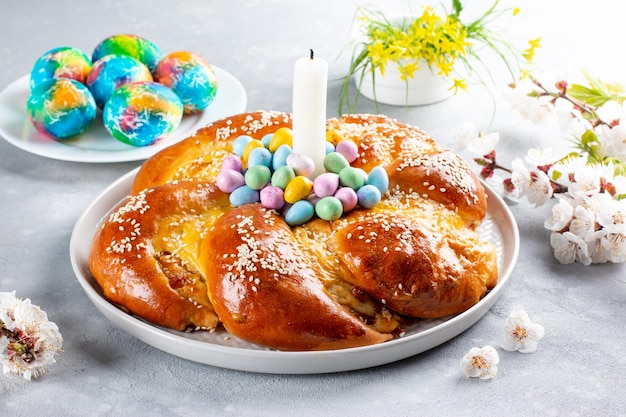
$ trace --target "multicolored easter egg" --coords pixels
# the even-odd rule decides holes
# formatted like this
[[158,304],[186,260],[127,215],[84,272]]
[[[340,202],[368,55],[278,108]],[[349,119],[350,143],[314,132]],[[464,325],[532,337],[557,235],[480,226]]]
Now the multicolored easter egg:
[[218,82],[214,71],[206,60],[198,55],[190,52],[178,51],[167,55],[160,61],[154,74],[155,80],[156,81],[171,88],[181,99],[183,103],[185,114],[191,114],[199,112],[208,107],[214,99],[217,92]]
[[181,100],[170,88],[154,82],[134,82],[126,84],[114,91],[105,105],[102,116],[105,127],[113,137],[124,143],[135,146],[145,146],[155,143],[170,133],[180,124],[183,114],[183,108]]
[[56,78],[66,78],[75,80],[82,83],[85,82],[92,68],[92,63],[88,56],[79,49],[71,47],[58,47],[50,50],[38,58],[31,71],[30,78],[30,89],[34,88],[43,82]]
[[97,106],[102,109],[114,90],[127,83],[138,81],[153,81],[152,75],[147,67],[140,61],[128,55],[121,55],[114,54],[107,55],[94,62],[92,69],[86,81],[87,86],[93,95]]
[[55,78],[37,84],[31,92],[27,102],[27,112],[32,122],[38,131],[61,140],[73,137],[87,130],[96,116],[97,111],[95,102],[89,90],[82,84],[75,80],[66,78]]
[[127,55],[137,59],[147,66],[150,71],[154,72],[163,55],[160,49],[152,42],[142,37],[130,34],[118,34],[109,37],[100,42],[96,47],[92,54],[92,63],[107,55],[116,54]]

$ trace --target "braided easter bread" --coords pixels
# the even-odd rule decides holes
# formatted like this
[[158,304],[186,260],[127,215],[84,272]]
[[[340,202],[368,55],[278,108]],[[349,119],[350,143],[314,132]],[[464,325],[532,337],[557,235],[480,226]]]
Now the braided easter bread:
[[461,158],[443,148],[422,131],[383,116],[351,115],[327,121],[328,130],[357,144],[360,157],[351,164],[368,172],[377,165],[386,168],[390,188],[376,208],[356,208],[335,221],[316,219],[292,228],[281,214],[258,203],[232,207],[227,196],[214,185],[224,159],[232,152],[234,139],[245,134],[259,139],[281,127],[291,127],[289,114],[273,112],[253,112],[224,119],[199,130],[195,135],[162,151],[145,162],[136,177],[129,197],[103,222],[94,239],[90,261],[91,271],[108,299],[128,311],[157,324],[178,329],[214,329],[221,325],[230,333],[254,343],[281,350],[339,349],[383,342],[401,334],[404,321],[416,318],[437,318],[459,313],[476,304],[498,281],[496,249],[474,231],[486,214],[486,197],[479,181]]

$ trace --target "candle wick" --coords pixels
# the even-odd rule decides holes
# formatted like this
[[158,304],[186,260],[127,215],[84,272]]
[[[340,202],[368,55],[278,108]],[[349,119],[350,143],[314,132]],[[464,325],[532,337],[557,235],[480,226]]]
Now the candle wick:
[[310,59],[313,60],[314,58],[314,53],[313,49],[310,49]]

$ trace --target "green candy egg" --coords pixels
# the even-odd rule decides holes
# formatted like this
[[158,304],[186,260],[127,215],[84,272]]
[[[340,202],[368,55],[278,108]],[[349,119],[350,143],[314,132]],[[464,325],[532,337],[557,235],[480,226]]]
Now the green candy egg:
[[339,177],[340,185],[342,186],[351,188],[356,191],[364,185],[366,180],[366,175],[364,178],[364,173],[361,169],[348,166],[343,169],[339,172]]
[[351,166],[347,159],[343,155],[338,152],[329,152],[325,157],[323,161],[324,168],[328,171],[338,174],[344,169]]
[[315,212],[319,218],[327,221],[331,221],[339,219],[343,213],[343,206],[341,201],[337,198],[332,196],[328,196],[323,198],[316,203],[315,208]]
[[271,173],[270,169],[266,166],[262,165],[256,165],[249,168],[244,175],[245,183],[248,187],[254,190],[259,190],[269,183],[271,177]]
[[271,182],[273,186],[280,188],[284,190],[287,186],[296,176],[294,171],[291,167],[284,165],[286,166],[282,166],[275,170],[271,178]]

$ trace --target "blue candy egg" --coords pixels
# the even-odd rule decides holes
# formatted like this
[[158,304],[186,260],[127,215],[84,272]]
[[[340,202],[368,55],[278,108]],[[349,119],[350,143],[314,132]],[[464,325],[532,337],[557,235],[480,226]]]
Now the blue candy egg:
[[252,150],[248,156],[247,164],[248,168],[259,165],[262,165],[269,168],[272,166],[272,161],[273,157],[271,152],[267,148],[263,148],[259,147]]
[[386,170],[381,166],[375,166],[370,172],[367,177],[366,184],[373,185],[379,190],[382,195],[387,192],[389,185],[389,179]]
[[292,148],[288,145],[284,144],[277,148],[273,155],[272,168],[275,171],[281,167],[287,165],[287,159],[293,152]]
[[235,207],[239,207],[246,204],[251,204],[260,201],[260,195],[258,190],[254,190],[245,185],[239,187],[232,192],[229,197],[230,204]]
[[365,185],[360,188],[357,191],[358,204],[363,208],[370,209],[374,207],[380,203],[381,199],[381,194],[377,187],[373,185]]
[[295,226],[303,224],[307,222],[312,219],[315,213],[315,208],[313,204],[306,200],[299,200],[290,207],[285,214],[284,218],[287,224],[291,226]]
[[249,136],[245,135],[241,135],[234,140],[233,143],[232,148],[233,146],[233,152],[240,157],[242,157],[245,148],[248,144],[249,142],[253,140],[253,138]]
[[269,133],[267,134],[261,138],[261,141],[265,147],[269,149],[270,147],[270,143],[274,135],[274,133]]

